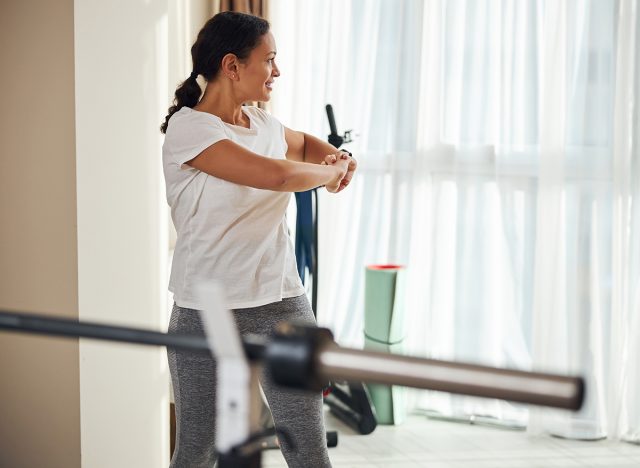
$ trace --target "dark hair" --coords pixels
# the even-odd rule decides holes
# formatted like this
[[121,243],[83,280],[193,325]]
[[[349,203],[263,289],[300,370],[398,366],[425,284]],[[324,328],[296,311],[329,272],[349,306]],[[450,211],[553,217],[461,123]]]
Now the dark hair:
[[208,82],[216,77],[220,69],[222,58],[227,54],[232,53],[242,60],[247,58],[252,50],[258,45],[262,36],[268,33],[270,25],[267,21],[259,17],[247,14],[235,12],[221,12],[210,18],[200,31],[195,42],[191,48],[191,53],[193,64],[193,71],[189,77],[179,85],[175,92],[173,104],[168,110],[168,114],[160,128],[162,133],[166,133],[169,120],[173,114],[185,106],[192,107],[196,105],[200,98],[202,91],[197,81],[197,75],[202,75]]

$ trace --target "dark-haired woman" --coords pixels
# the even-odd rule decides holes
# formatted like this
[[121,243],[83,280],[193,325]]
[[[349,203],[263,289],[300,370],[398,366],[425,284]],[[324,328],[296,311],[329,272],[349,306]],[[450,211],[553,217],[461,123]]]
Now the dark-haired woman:
[[[174,304],[169,327],[171,333],[204,334],[198,313],[203,307],[193,289],[201,282],[218,282],[224,289],[227,309],[231,309],[241,334],[270,334],[280,321],[294,321],[315,324],[314,317],[296,269],[293,245],[289,237],[285,216],[291,193],[324,185],[329,192],[337,193],[349,184],[356,167],[354,159],[321,140],[287,128],[263,110],[242,103],[268,100],[279,71],[275,63],[276,46],[267,21],[251,15],[225,12],[214,16],[204,25],[192,47],[193,72],[176,90],[175,100],[161,128],[165,136],[163,159],[167,195],[177,236],[169,288],[174,294]],[[168,355],[176,408],[177,436],[171,467],[212,467],[215,461],[215,367],[211,358],[169,349]],[[320,394],[291,393],[273,385],[267,374],[260,380],[278,432],[285,432],[292,438],[280,437],[282,451],[289,467],[331,467],[328,457]],[[203,94],[196,80],[200,75],[207,86]]]

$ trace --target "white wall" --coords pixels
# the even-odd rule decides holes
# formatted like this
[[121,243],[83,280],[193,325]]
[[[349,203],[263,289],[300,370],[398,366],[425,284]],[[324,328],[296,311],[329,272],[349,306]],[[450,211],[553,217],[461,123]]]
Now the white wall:
[[[135,326],[164,331],[167,325],[166,304],[167,220],[161,164],[161,137],[159,126],[166,112],[168,100],[168,0],[75,0],[76,152],[78,243],[78,291],[80,320]],[[83,467],[154,468],[169,465],[168,374],[165,349],[82,340],[80,347],[81,450]]]

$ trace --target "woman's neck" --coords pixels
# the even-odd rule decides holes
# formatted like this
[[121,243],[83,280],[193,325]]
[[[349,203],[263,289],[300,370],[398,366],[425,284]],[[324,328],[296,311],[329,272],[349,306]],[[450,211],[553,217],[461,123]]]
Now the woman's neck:
[[208,83],[203,96],[194,109],[203,112],[207,112],[216,115],[225,122],[239,126],[249,126],[249,121],[242,111],[242,107],[243,101],[236,96],[230,82],[211,82]]

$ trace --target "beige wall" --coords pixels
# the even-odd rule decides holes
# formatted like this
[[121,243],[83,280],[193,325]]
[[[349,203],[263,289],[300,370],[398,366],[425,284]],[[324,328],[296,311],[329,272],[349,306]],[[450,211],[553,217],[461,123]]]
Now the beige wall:
[[[0,11],[0,183],[0,308],[160,330],[167,329],[167,213],[161,169],[161,135],[158,130],[168,105],[168,0],[60,0],[1,0]],[[91,341],[24,335],[0,331],[0,467],[93,468],[155,468],[168,465],[169,397],[165,349]]]
[[[74,57],[74,4],[72,0],[51,1],[41,0],[3,0],[0,4],[0,84],[2,106],[0,124],[0,308],[78,318],[78,279],[77,270]],[[0,332],[0,467],[80,467],[79,348],[77,341]]]

